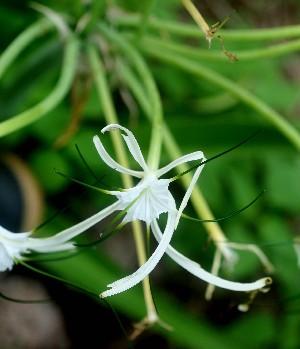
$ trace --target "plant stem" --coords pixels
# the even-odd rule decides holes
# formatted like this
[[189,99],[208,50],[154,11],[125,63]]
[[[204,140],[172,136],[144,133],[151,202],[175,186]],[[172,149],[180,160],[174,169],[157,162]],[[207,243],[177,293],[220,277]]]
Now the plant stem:
[[74,77],[76,72],[77,64],[77,58],[79,51],[79,40],[74,36],[68,38],[66,45],[62,67],[60,76],[56,86],[46,98],[33,107],[11,118],[0,123],[0,137],[7,135],[36,121],[46,114],[46,113],[55,108],[58,103],[62,100],[70,89]]
[[155,3],[155,0],[146,0],[147,4],[145,6],[144,12],[142,13],[139,25],[137,29],[136,38],[137,41],[140,41],[143,35],[146,31],[148,26],[151,13]]
[[89,11],[90,17],[88,23],[84,30],[85,33],[88,34],[93,31],[96,25],[99,20],[103,15],[105,13],[106,9],[107,6],[106,1],[103,1],[93,0],[90,6],[90,13]]
[[[174,42],[169,41],[160,39],[155,37],[145,36],[141,44],[147,46],[156,48],[156,50],[165,49],[172,51],[172,54],[178,54],[182,55],[187,58],[196,59],[224,62],[224,61],[228,62],[228,58],[224,55],[220,54],[220,51],[215,51],[204,49],[200,49],[197,47],[192,47]],[[293,40],[293,41],[267,46],[262,48],[239,51],[234,52],[238,58],[239,61],[242,62],[253,60],[266,58],[275,57],[293,52],[300,50],[300,40]]]
[[163,115],[160,97],[155,82],[149,69],[141,56],[133,46],[122,36],[115,32],[110,27],[109,29],[104,25],[99,25],[101,32],[104,36],[115,44],[117,44],[119,48],[130,61],[140,75],[140,78],[144,83],[148,97],[151,101],[151,109],[152,117],[151,115],[152,130],[147,163],[150,169],[155,170],[158,168],[160,158],[162,139],[162,129]]
[[6,69],[10,66],[18,55],[31,43],[36,39],[41,36],[45,34],[51,27],[54,29],[53,25],[50,21],[46,19],[42,19],[30,26],[19,35],[14,40],[5,50],[0,57],[0,78],[1,78]]
[[[101,102],[107,124],[114,123],[112,124],[118,123],[118,120],[109,89],[108,84],[106,80],[104,68],[99,58],[96,50],[94,46],[90,45],[88,48],[88,55],[98,95]],[[139,265],[143,265],[147,260],[147,259],[144,241],[142,235],[142,229],[140,221],[132,221],[133,232],[136,248]],[[111,134],[112,140],[119,163],[128,168],[128,160],[124,148],[122,139],[119,133],[113,132]],[[147,276],[143,281],[143,288],[148,317],[151,314],[156,313],[156,311],[150,287],[149,277]],[[122,173],[122,178],[124,185],[128,188],[133,187],[134,184],[132,178],[128,175]]]
[[206,38],[209,30],[209,27],[205,20],[201,14],[197,9],[195,5],[193,4],[191,0],[182,0],[183,5],[192,17],[198,26],[203,32]]
[[[292,25],[290,26],[276,27],[272,28],[248,29],[221,29],[217,32],[226,40],[231,41],[261,41],[278,39],[299,38],[300,32],[300,25]],[[199,38],[199,28],[194,24],[186,24],[176,21],[166,20],[153,17],[149,19],[149,27],[160,32],[167,32],[174,35],[195,38]],[[125,15],[123,13],[121,17],[117,15],[112,18],[112,22],[122,27],[131,27],[135,28],[140,22],[140,16],[134,15]]]
[[199,63],[192,60],[173,53],[168,50],[162,50],[164,49],[157,50],[152,47],[147,47],[141,44],[141,49],[147,54],[160,60],[168,64],[171,64],[183,70],[208,81],[214,85],[220,87],[231,94],[231,95],[240,100],[263,116],[268,122],[272,124],[294,145],[297,150],[300,150],[300,135],[297,129],[286,120],[282,116],[256,96],[249,92],[241,86],[223,76],[204,66]]

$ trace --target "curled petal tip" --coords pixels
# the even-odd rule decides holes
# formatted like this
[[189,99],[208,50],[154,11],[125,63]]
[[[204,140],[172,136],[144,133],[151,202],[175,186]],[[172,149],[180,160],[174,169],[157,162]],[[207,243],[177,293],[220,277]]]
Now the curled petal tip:
[[106,126],[101,130],[101,133],[105,133],[107,131],[114,131],[119,129],[119,130],[123,128],[123,127],[117,124],[110,124]]
[[267,293],[270,289],[271,288],[267,287],[273,283],[273,281],[271,277],[267,277],[263,279],[265,283],[265,284],[259,291],[263,293]]
[[270,277],[266,277],[265,280],[265,286],[271,285],[273,282],[272,278]]

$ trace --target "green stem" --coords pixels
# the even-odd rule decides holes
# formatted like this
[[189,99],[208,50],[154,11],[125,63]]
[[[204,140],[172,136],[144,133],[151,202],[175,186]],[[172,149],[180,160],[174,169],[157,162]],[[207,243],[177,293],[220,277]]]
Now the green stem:
[[87,25],[84,29],[84,31],[87,35],[88,34],[95,29],[96,24],[103,15],[105,13],[107,5],[106,0],[93,0],[90,6],[90,12],[89,10],[90,17]]
[[18,55],[31,43],[36,39],[41,36],[45,34],[51,27],[54,28],[50,21],[46,19],[42,19],[35,23],[29,27],[18,36],[14,40],[5,50],[0,57],[0,78],[1,78],[6,69],[10,66]]
[[[214,61],[228,62],[228,58],[219,51],[214,51],[205,49],[201,49],[192,47],[185,45],[165,40],[158,38],[148,36],[143,38],[142,45],[155,48],[156,50],[165,49],[169,50],[176,54],[184,55],[186,58],[207,60]],[[240,51],[234,51],[239,61],[246,61],[281,56],[279,55],[283,55],[300,50],[300,40],[292,40],[294,41],[268,46],[263,48],[246,50]]]
[[141,80],[138,80],[135,75],[129,67],[121,61],[119,61],[118,64],[118,73],[122,80],[131,91],[133,95],[136,99],[144,112],[147,116],[150,122],[151,122],[151,103],[147,97],[146,91],[145,90],[141,83]]
[[[300,34],[300,25],[291,25],[293,26],[288,26],[260,29],[222,29],[217,33],[225,39],[229,41],[259,41],[289,38],[298,38]],[[149,27],[160,32],[167,32],[174,35],[183,36],[194,38],[199,38],[200,34],[199,28],[194,24],[184,24],[177,21],[166,20],[155,18],[149,18]],[[123,15],[121,16],[116,16],[112,18],[112,21],[119,26],[135,28],[140,22],[140,16],[134,15]]]
[[162,130],[163,115],[161,102],[158,90],[152,75],[149,69],[141,56],[137,51],[126,39],[126,38],[115,32],[110,27],[109,29],[104,25],[99,25],[101,32],[105,37],[118,46],[125,56],[131,61],[132,65],[140,75],[140,79],[144,82],[148,96],[151,101],[152,111],[152,131],[147,164],[152,170],[156,170],[158,167],[160,159]]
[[139,42],[143,35],[146,31],[149,24],[149,21],[150,17],[155,1],[156,0],[147,0],[147,4],[145,6],[144,12],[142,13],[139,25],[137,31],[136,38]]
[[236,51],[235,53],[240,61],[242,61],[260,59],[275,57],[288,54],[288,53],[295,52],[300,50],[300,40],[298,39],[299,40],[294,40],[292,41],[274,45],[271,45],[264,48],[255,49],[240,51]]
[[[98,56],[96,49],[93,45],[88,45],[88,55],[95,83],[99,98],[101,102],[107,124],[114,123],[112,124],[118,123],[117,115],[113,103],[106,77],[104,68]],[[133,232],[136,248],[139,265],[143,265],[147,260],[146,250],[142,234],[142,229],[140,221],[132,221]],[[128,160],[124,148],[120,134],[114,131],[111,135],[118,160],[121,165],[128,167]],[[145,301],[148,315],[156,312],[150,286],[149,277],[146,277],[143,281],[143,288]],[[132,178],[128,175],[122,173],[122,178],[124,185],[128,188],[133,187],[134,184]]]
[[168,64],[171,64],[189,73],[206,80],[230,93],[231,95],[240,100],[263,116],[268,122],[272,124],[295,146],[297,150],[300,150],[300,135],[297,129],[293,126],[278,113],[268,105],[248,91],[234,82],[193,60],[178,55],[174,55],[171,51],[162,49],[158,50],[152,47],[147,47],[142,44],[141,48],[145,53],[162,61]]
[[0,123],[0,137],[7,135],[36,121],[46,114],[48,112],[57,106],[57,105],[65,96],[70,89],[74,77],[76,72],[77,64],[77,58],[79,51],[79,42],[76,37],[69,37],[66,45],[60,78],[52,92],[43,100],[33,107],[7,120]]
[[82,16],[83,10],[83,6],[84,8],[82,0],[74,0],[73,3],[73,10],[72,12],[75,18],[79,18]]

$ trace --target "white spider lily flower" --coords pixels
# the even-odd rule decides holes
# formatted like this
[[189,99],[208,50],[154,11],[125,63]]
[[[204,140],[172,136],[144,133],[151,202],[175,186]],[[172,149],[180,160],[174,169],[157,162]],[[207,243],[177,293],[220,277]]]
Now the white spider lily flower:
[[157,220],[162,213],[168,213],[168,218],[165,230],[157,248],[147,262],[139,268],[136,272],[107,286],[112,288],[99,295],[104,298],[124,291],[134,286],[145,278],[155,267],[167,249],[180,218],[182,212],[187,204],[193,188],[203,168],[204,164],[199,166],[195,172],[189,188],[184,197],[178,210],[177,211],[175,201],[169,189],[169,184],[174,179],[161,179],[160,177],[181,164],[191,161],[200,160],[205,161],[205,157],[201,151],[194,152],[184,156],[172,162],[168,165],[160,169],[154,170],[148,167],[142,154],[139,146],[133,134],[127,129],[117,124],[111,124],[102,129],[101,133],[114,130],[120,130],[124,132],[122,136],[133,158],[140,166],[143,171],[132,170],[125,167],[116,162],[106,151],[98,136],[94,136],[94,143],[99,154],[102,159],[108,166],[117,171],[140,179],[140,181],[136,186],[119,191],[110,191],[110,194],[115,195],[118,200],[119,206],[118,210],[123,210],[128,209],[122,223],[130,222],[136,220],[143,220],[152,230],[152,226]]
[[[161,213],[167,213],[176,210],[176,205],[172,195],[169,190],[168,187],[172,179],[159,179],[160,177],[181,164],[191,161],[200,160],[205,161],[206,159],[201,151],[197,151],[181,157],[163,168],[156,170],[151,170],[146,163],[142,154],[139,146],[133,134],[128,129],[117,124],[110,124],[101,130],[102,134],[107,131],[118,130],[124,131],[126,135],[122,134],[123,138],[126,143],[129,150],[134,159],[141,167],[144,171],[137,171],[126,168],[115,161],[106,151],[98,136],[94,136],[93,140],[97,150],[101,158],[108,166],[117,171],[141,179],[141,180],[136,186],[120,191],[109,191],[118,198],[120,203],[120,210],[125,209],[132,202],[137,199],[136,203],[129,208],[124,219],[124,223],[136,220],[140,220],[144,221],[149,225],[153,220],[158,218]],[[200,165],[195,172],[193,179],[186,193],[178,210],[176,218],[176,227],[182,212],[186,206],[194,186],[202,170],[204,165]]]
[[13,233],[1,226],[0,227],[0,272],[7,270],[11,270],[14,264],[23,259],[32,251],[40,253],[50,253],[71,250],[75,248],[74,243],[69,241],[115,211],[119,203],[115,203],[85,220],[69,228],[64,230],[57,234],[49,237],[42,238],[32,237],[33,232],[32,231],[20,233]]
[[[175,167],[187,162],[197,160],[205,161],[206,159],[201,151],[196,152],[183,156],[160,169],[156,170],[150,169],[146,163],[134,135],[127,129],[117,124],[111,124],[102,129],[101,133],[114,130],[120,130],[124,132],[122,136],[132,156],[142,169],[142,171],[132,170],[125,167],[116,162],[106,151],[98,136],[93,137],[94,143],[99,154],[102,159],[108,166],[117,171],[140,179],[140,181],[136,186],[120,191],[110,191],[109,193],[116,196],[118,200],[118,206],[117,210],[127,210],[122,223],[130,222],[136,220],[142,220],[149,226],[158,242],[158,246],[145,264],[132,274],[114,282],[108,285],[110,289],[100,294],[100,297],[103,298],[120,293],[134,286],[145,278],[155,267],[165,252],[176,262],[191,273],[207,282],[220,287],[236,291],[250,291],[260,289],[271,283],[271,278],[264,278],[251,283],[241,283],[229,281],[213,275],[201,268],[199,264],[192,261],[175,250],[170,244],[173,234],[178,224],[181,214],[186,206],[193,189],[200,175],[204,165],[200,163],[177,211],[175,201],[168,187],[173,178],[169,179],[159,179],[164,175]],[[160,229],[157,220],[162,213],[167,213],[168,217],[166,226],[163,234]]]

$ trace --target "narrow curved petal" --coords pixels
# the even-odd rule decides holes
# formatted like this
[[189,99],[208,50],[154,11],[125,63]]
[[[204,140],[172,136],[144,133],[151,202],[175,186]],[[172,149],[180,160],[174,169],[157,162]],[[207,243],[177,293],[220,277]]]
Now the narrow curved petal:
[[187,162],[188,162],[201,159],[205,160],[205,158],[202,151],[197,151],[183,156],[173,161],[169,164],[156,171],[158,179],[160,177],[174,168]]
[[[61,245],[85,231],[100,221],[105,218],[116,210],[118,210],[120,204],[118,200],[116,202],[99,212],[85,220],[53,236],[45,238],[29,238],[27,248],[39,252],[52,252],[62,250]],[[72,247],[68,243],[65,247]]]
[[112,288],[100,294],[100,297],[103,298],[117,294],[125,291],[134,286],[144,279],[155,267],[165,252],[169,244],[172,237],[174,230],[174,225],[176,212],[172,213],[169,213],[166,227],[158,246],[147,262],[140,267],[137,271],[130,275],[126,277],[116,281],[107,286]]
[[8,230],[2,226],[0,224],[0,240],[1,242],[2,238],[10,239],[16,241],[22,241],[26,238],[31,234],[31,232],[13,233]]
[[[272,281],[270,277],[263,278],[251,283],[243,283],[235,282],[223,279],[210,273],[206,271],[197,263],[189,259],[180,253],[176,250],[170,245],[169,245],[166,252],[175,262],[195,276],[205,281],[218,287],[235,291],[249,291],[258,290],[270,285]],[[160,242],[163,236],[157,222],[154,222],[152,225],[153,229],[152,230],[155,237],[158,242]]]
[[[178,223],[182,213],[187,204],[190,197],[192,193],[194,187],[201,173],[204,166],[204,163],[203,165],[199,166],[195,172],[193,176],[190,184],[184,196],[178,211],[176,219],[175,228],[177,228]],[[205,161],[205,158],[204,159]]]
[[123,173],[139,178],[141,178],[145,175],[143,171],[137,171],[129,169],[121,165],[114,160],[106,151],[103,145],[98,136],[94,136],[93,139],[94,144],[101,158],[108,166],[117,171]]
[[128,148],[131,154],[135,160],[142,168],[146,173],[150,171],[145,161],[139,146],[137,142],[132,133],[128,130],[126,131],[130,132],[130,137],[129,135],[127,136],[122,134],[122,136],[127,145]]
[[101,130],[102,133],[109,131],[118,129],[126,133],[126,136],[122,134],[123,139],[124,139],[131,154],[135,160],[141,167],[145,172],[148,172],[149,170],[141,151],[137,141],[132,132],[130,131],[126,128],[120,125],[116,124],[110,124]]
[[[40,241],[36,241],[37,243],[35,247],[33,243],[35,243],[31,241],[30,244],[34,246],[30,246],[28,251],[26,252],[34,251],[40,253],[50,253],[66,251],[73,250],[77,247],[75,245],[74,247],[74,242],[70,242],[58,243],[52,240],[46,242]],[[39,239],[42,240],[46,240],[44,239]]]

